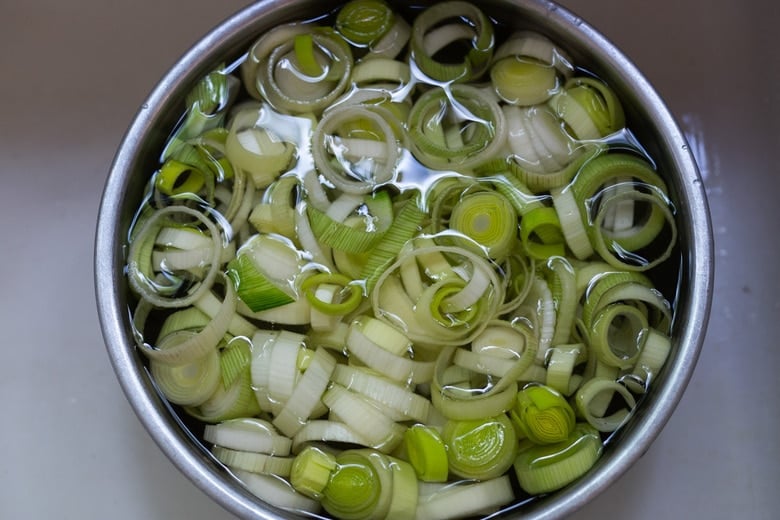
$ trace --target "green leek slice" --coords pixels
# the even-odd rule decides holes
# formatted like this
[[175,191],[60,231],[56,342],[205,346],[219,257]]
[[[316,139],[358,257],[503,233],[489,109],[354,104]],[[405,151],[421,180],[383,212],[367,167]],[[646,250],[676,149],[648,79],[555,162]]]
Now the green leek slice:
[[578,423],[567,440],[553,444],[543,445],[536,445],[529,443],[521,446],[514,464],[514,468],[521,488],[529,494],[534,495],[551,492],[560,489],[585,474],[593,465],[599,457],[602,451],[601,439],[597,431],[585,424]]
[[290,475],[290,483],[296,491],[317,500],[323,498],[323,492],[330,480],[332,473],[337,467],[336,457],[332,454],[314,446],[308,446],[295,456]]
[[407,456],[419,479],[425,482],[446,482],[449,474],[449,466],[446,446],[438,430],[423,424],[415,424],[405,431],[404,442]]
[[572,432],[576,422],[575,413],[563,395],[551,387],[543,385],[529,385],[518,392],[515,405],[510,412],[510,416],[519,433],[524,437],[536,444],[551,444],[566,440]]
[[453,209],[450,219],[450,227],[454,230],[461,232],[486,248],[488,256],[496,260],[500,260],[506,256],[514,245],[518,232],[518,225],[517,216],[511,204],[500,193],[484,191],[469,195],[460,200]]
[[[471,3],[460,1],[447,1],[432,5],[416,17],[412,26],[411,43],[412,61],[424,74],[437,81],[443,82],[458,81],[462,82],[478,78],[486,69],[490,62],[494,48],[493,28],[489,18],[477,7]],[[431,30],[450,19],[456,20],[456,25],[466,30],[465,34],[471,41],[469,47],[460,63],[452,64],[437,61],[434,57],[437,50],[451,43],[451,37],[446,37],[441,41],[431,41]],[[457,38],[461,38],[465,33],[456,31]]]
[[360,47],[369,46],[378,41],[390,30],[395,21],[395,13],[383,0],[351,0],[340,9],[336,17],[335,28],[345,39],[354,45]]
[[547,101],[554,92],[558,85],[556,69],[550,65],[543,64],[538,62],[518,57],[508,57],[497,61],[491,66],[490,75],[492,84],[499,96],[508,103],[526,106],[536,105]]
[[388,493],[383,488],[383,480],[392,482],[390,474],[386,477],[383,471],[378,472],[375,466],[368,457],[356,450],[349,450],[338,455],[336,460],[337,464],[331,475],[329,482],[323,491],[322,505],[327,512],[336,517],[348,520],[355,520],[372,517],[380,505],[383,493]]
[[465,479],[486,480],[498,477],[512,466],[516,454],[518,441],[514,427],[508,417],[504,413],[496,416],[484,419],[472,421],[448,421],[442,433],[442,437],[447,447],[447,454],[450,472]]

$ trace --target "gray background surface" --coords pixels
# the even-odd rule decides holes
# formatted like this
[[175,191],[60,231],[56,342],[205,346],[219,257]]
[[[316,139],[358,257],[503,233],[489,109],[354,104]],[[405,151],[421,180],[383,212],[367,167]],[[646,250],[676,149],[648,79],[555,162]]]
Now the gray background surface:
[[[230,516],[186,480],[161,454],[126,403],[105,354],[93,297],[92,246],[99,198],[113,154],[129,122],[157,80],[180,55],[217,22],[245,5],[246,1],[161,0],[60,2],[54,0],[0,1],[0,338],[3,358],[0,367],[0,518],[122,519],[216,519]],[[702,169],[712,210],[716,257],[715,297],[706,343],[688,391],[668,425],[644,457],[623,478],[573,517],[579,519],[613,516],[638,520],[664,518],[773,519],[780,510],[778,437],[777,372],[780,365],[780,279],[776,227],[778,214],[780,131],[780,62],[776,53],[780,14],[777,2],[725,0],[657,0],[649,3],[612,0],[567,0],[562,2],[602,32],[633,59],[666,101],[690,139]]]

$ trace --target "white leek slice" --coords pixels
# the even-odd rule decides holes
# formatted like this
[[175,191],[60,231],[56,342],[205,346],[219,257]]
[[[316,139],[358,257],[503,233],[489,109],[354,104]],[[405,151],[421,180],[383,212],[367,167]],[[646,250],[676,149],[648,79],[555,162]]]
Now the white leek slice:
[[257,418],[239,418],[216,424],[210,424],[205,426],[203,435],[204,441],[227,448],[240,451],[248,451],[280,456],[289,456],[292,443],[291,439],[278,434],[273,425],[267,421]]
[[406,418],[421,422],[426,422],[429,414],[431,404],[429,400],[422,396],[401,386],[397,383],[379,375],[372,374],[365,370],[344,365],[337,365],[333,374],[333,380],[348,389],[361,394],[379,403],[383,406],[400,413]]
[[330,442],[351,444],[355,444],[368,447],[370,443],[365,439],[361,438],[355,431],[343,422],[320,419],[308,421],[296,434],[292,440],[292,453],[298,453],[304,445],[311,442]]
[[[197,406],[203,403],[215,392],[220,381],[220,370],[219,357],[216,347],[197,359],[177,364],[166,363],[153,359],[149,362],[151,373],[157,385],[168,400],[172,403],[187,406]],[[170,348],[175,348],[191,339],[196,333],[189,331],[178,331],[165,337],[159,345],[160,351],[164,352]]]
[[[509,477],[504,475],[496,478],[480,482],[471,482],[437,485],[435,491],[421,492],[418,501],[416,518],[430,520],[442,520],[458,518],[466,518],[476,515],[486,515],[513,501],[515,496]],[[428,490],[433,489],[426,486]]]
[[[577,413],[596,429],[602,432],[611,432],[616,430],[630,418],[636,406],[636,400],[629,390],[622,384],[616,381],[597,377],[587,381],[576,391],[575,402]],[[623,399],[625,406],[619,409],[608,416],[596,416],[590,406],[590,401],[603,392],[616,393]]]
[[349,352],[370,367],[401,383],[411,382],[416,383],[430,381],[433,373],[434,363],[414,360],[394,354],[390,352],[367,337],[356,322],[351,325],[346,340],[346,345]]
[[301,374],[298,365],[299,354],[304,345],[304,335],[282,329],[273,344],[269,363],[268,394],[271,400],[285,404],[293,393]]
[[385,451],[391,451],[401,441],[405,428],[391,420],[378,409],[369,404],[358,395],[337,384],[332,384],[321,399],[333,412],[361,438],[365,439],[371,447]]
[[211,451],[214,456],[221,462],[232,469],[237,469],[247,471],[254,473],[270,475],[271,474],[283,477],[289,477],[294,459],[291,457],[282,457],[270,455],[262,453],[236,450],[219,446],[214,446]]
[[390,462],[389,466],[392,471],[392,492],[389,509],[385,518],[392,519],[407,519],[414,518],[417,509],[419,488],[418,487],[418,481],[415,469],[409,462],[393,457],[389,457]]
[[262,500],[274,506],[293,512],[299,512],[318,513],[321,509],[320,503],[298,492],[283,478],[272,475],[264,475],[237,469],[231,470],[241,483],[253,494]]
[[336,366],[336,360],[323,348],[317,348],[309,364],[283,408],[274,419],[273,424],[287,436],[292,437],[300,430],[313,413],[330,380],[331,375]]
[[587,231],[584,224],[581,211],[574,197],[571,189],[565,188],[561,189],[555,188],[551,190],[553,205],[558,215],[563,233],[568,247],[577,258],[584,261],[594,254]]
[[551,348],[548,353],[546,381],[546,385],[556,390],[567,397],[575,390],[570,387],[570,383],[577,360],[580,358],[584,350],[584,344],[571,344],[569,345],[558,345]]
[[[212,351],[216,351],[218,343],[222,340],[228,330],[231,319],[234,314],[236,306],[236,295],[231,283],[225,282],[225,294],[217,312],[207,325],[199,331],[174,345],[170,345],[165,349],[153,346],[143,341],[138,342],[139,349],[149,358],[162,363],[177,364],[182,364],[194,361]],[[137,311],[133,317],[140,332],[142,328],[138,322],[146,320],[146,312],[139,308],[141,312]],[[210,291],[204,294],[210,295]]]
[[[220,262],[222,251],[222,237],[216,225],[204,214],[188,207],[177,205],[166,207],[156,211],[145,221],[140,229],[135,232],[128,251],[127,274],[130,287],[144,299],[157,307],[172,308],[187,307],[209,290],[214,282],[221,267]],[[208,262],[209,267],[202,279],[197,282],[183,297],[169,297],[165,294],[172,289],[174,293],[177,287],[168,287],[152,277],[151,255],[156,235],[161,228],[164,221],[177,213],[197,220],[206,228],[212,241],[212,255]]]

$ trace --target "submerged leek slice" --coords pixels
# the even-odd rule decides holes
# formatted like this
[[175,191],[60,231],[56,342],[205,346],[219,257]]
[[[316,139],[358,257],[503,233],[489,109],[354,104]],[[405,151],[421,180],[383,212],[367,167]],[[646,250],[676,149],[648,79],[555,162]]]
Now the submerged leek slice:
[[491,68],[490,75],[493,86],[500,97],[509,103],[525,106],[536,105],[544,102],[553,94],[557,84],[557,71],[553,66],[530,60],[517,57],[508,57],[495,62]]
[[155,187],[161,192],[169,196],[178,195],[185,193],[198,193],[206,183],[206,174],[202,171],[192,166],[173,159],[169,159],[163,164],[158,173],[155,180]]
[[402,439],[404,427],[396,423],[381,411],[358,394],[353,392],[338,384],[332,384],[325,393],[322,398],[323,403],[359,436],[367,441],[369,447],[385,451],[392,451]]
[[518,232],[517,216],[511,204],[500,193],[484,191],[468,195],[459,201],[453,209],[450,221],[450,227],[466,235],[487,249],[488,256],[494,259],[503,259],[515,244]]
[[[393,219],[392,200],[386,191],[378,191],[364,198],[360,196],[346,194],[339,197],[325,213],[309,204],[306,209],[313,233],[320,243],[333,249],[352,254],[366,253],[376,246],[392,223]],[[354,226],[349,220],[350,216],[360,218],[362,225]]]
[[[578,415],[582,417],[596,430],[604,432],[611,432],[617,430],[632,414],[636,406],[636,401],[633,395],[624,385],[617,381],[599,377],[594,377],[583,384],[577,392],[575,398],[575,403]],[[602,392],[611,395],[617,394],[622,398],[626,406],[622,407],[608,416],[597,416],[590,407],[591,401],[597,398]]]
[[[618,269],[632,271],[647,271],[669,258],[676,243],[677,231],[673,205],[668,197],[666,184],[660,175],[647,160],[627,153],[610,153],[600,155],[586,163],[570,187],[581,212],[581,217],[594,248],[604,261]],[[634,200],[632,206],[634,215],[630,217],[631,224],[618,231],[604,228],[606,219],[613,214],[613,206],[627,200]],[[635,189],[626,191],[617,189],[620,184],[627,184]]]
[[433,362],[418,361],[409,358],[404,354],[395,353],[385,349],[381,341],[377,343],[364,333],[364,322],[356,321],[350,325],[345,342],[346,350],[367,366],[381,373],[400,384],[426,382],[431,380],[434,366]]
[[179,149],[188,142],[222,125],[227,111],[239,90],[240,86],[238,79],[224,71],[222,66],[204,76],[187,95],[185,101],[187,108],[185,116],[166,146],[161,159],[165,160],[178,153]]
[[421,492],[419,497],[416,518],[432,520],[443,520],[489,514],[497,510],[502,506],[508,504],[514,500],[515,496],[510,479],[507,474],[496,478],[484,481],[466,481],[450,484],[441,484],[426,492]]
[[495,50],[494,63],[509,57],[514,57],[536,62],[554,67],[562,77],[567,78],[573,74],[574,68],[571,58],[558,46],[551,40],[542,34],[534,31],[526,30],[518,30],[509,35],[507,39]]
[[[304,295],[309,301],[313,307],[325,314],[338,316],[347,314],[357,308],[362,300],[363,291],[361,287],[353,282],[350,278],[343,275],[328,273],[319,273],[305,279],[300,288]],[[319,298],[319,292],[313,289],[324,285],[328,285],[340,288],[338,301],[324,301]],[[344,295],[343,299],[339,296]]]
[[[219,272],[223,247],[221,234],[216,224],[206,215],[194,209],[179,205],[165,207],[153,213],[135,233],[128,252],[127,271],[128,281],[132,290],[144,300],[157,307],[172,308],[186,307],[198,299],[211,288]],[[202,278],[188,284],[175,273],[166,273],[157,277],[153,271],[152,254],[157,235],[165,226],[167,220],[177,217],[193,220],[207,231],[212,245],[210,257],[207,262],[208,268]]]
[[362,368],[343,365],[337,365],[332,377],[333,381],[342,385],[346,388],[362,395],[368,398],[405,418],[423,422],[427,421],[430,411],[430,401],[424,397],[400,385],[397,381],[393,381],[386,377]]
[[287,437],[279,435],[272,424],[262,419],[256,418],[239,418],[215,424],[210,424],[205,426],[203,435],[204,441],[209,442],[215,445],[239,451],[246,451],[281,456],[286,456],[290,454],[291,440]]
[[350,42],[359,47],[370,46],[381,39],[393,26],[395,22],[395,13],[383,0],[352,0],[340,8],[336,17],[335,29]]
[[[312,156],[315,164],[322,175],[340,190],[346,193],[367,194],[379,186],[393,181],[396,177],[398,163],[400,159],[400,149],[394,128],[384,112],[376,110],[366,105],[338,105],[326,112],[314,130],[311,141]],[[362,122],[371,126],[375,139],[361,139],[339,134],[339,128]]]
[[[187,406],[197,406],[203,403],[213,394],[220,382],[220,373],[219,356],[217,350],[214,349],[197,359],[180,364],[172,364],[151,360],[150,365],[150,371],[157,385],[168,400],[172,403]],[[196,333],[188,331],[181,331],[167,335],[158,345],[163,353],[167,347],[175,347],[191,338]]]
[[242,67],[242,75],[247,85],[252,85],[248,92],[254,97],[268,101],[275,109],[285,113],[300,114],[313,113],[318,115],[342,94],[349,84],[353,63],[352,49],[339,35],[325,29],[297,24],[282,24],[268,31],[255,43]]
[[506,414],[501,414],[483,420],[467,421],[448,421],[442,433],[442,437],[446,445],[450,472],[460,477],[468,479],[485,480],[498,477],[511,467],[517,450],[517,437],[514,427]]
[[415,157],[426,166],[433,169],[468,172],[493,158],[503,145],[507,131],[503,112],[494,98],[474,86],[457,84],[446,89],[434,87],[421,95],[414,104],[408,118],[408,123],[411,149]]
[[261,453],[236,450],[219,446],[214,446],[211,451],[214,456],[221,462],[232,469],[236,469],[253,472],[258,474],[273,475],[284,477],[288,477],[290,473],[293,463],[293,458],[287,457],[279,457]]
[[521,488],[529,494],[534,495],[554,491],[563,487],[585,474],[593,465],[600,456],[602,449],[601,439],[597,431],[586,424],[577,424],[572,432],[566,440],[553,444],[537,445],[527,442],[521,446],[514,464],[514,468]]
[[389,504],[392,480],[392,476],[386,468],[380,463],[375,464],[373,460],[381,454],[368,454],[360,450],[348,450],[338,455],[336,459],[336,467],[332,471],[329,482],[323,490],[322,505],[327,512],[336,517],[347,520],[356,520],[364,518],[381,518],[385,515],[377,515],[379,509],[385,509]]
[[[414,63],[424,74],[437,81],[444,82],[456,81],[463,82],[479,77],[486,69],[490,62],[494,48],[494,39],[493,28],[489,18],[474,4],[458,0],[436,3],[417,16],[412,26],[411,43],[412,59]],[[469,39],[468,48],[459,63],[446,63],[435,58],[437,51],[460,39]],[[451,25],[439,25],[449,20],[457,20]]]
[[268,104],[252,104],[245,105],[233,118],[226,137],[225,152],[234,167],[243,171],[250,177],[257,188],[265,188],[278,178],[280,174],[287,170],[293,158],[296,148],[295,143],[284,139],[284,134],[280,129],[280,120],[290,120],[290,116],[275,113]]
[[336,360],[323,348],[317,348],[311,360],[287,401],[273,420],[273,424],[283,433],[289,437],[294,436],[311,416],[319,403],[322,395],[326,389],[333,371],[336,367]]
[[266,475],[233,468],[232,472],[246,489],[265,502],[279,508],[298,513],[302,512],[317,513],[322,509],[319,502],[297,492],[286,479],[273,475]]
[[263,234],[254,236],[238,249],[236,258],[228,264],[228,273],[235,285],[239,297],[254,313],[294,302],[297,298],[298,281],[304,261],[302,255],[291,241],[280,236]]
[[425,217],[425,213],[419,206],[416,199],[409,199],[404,202],[395,219],[387,231],[382,241],[379,242],[369,256],[361,272],[361,277],[366,279],[366,291],[372,292],[377,281],[402,249],[405,243],[419,232],[419,227]]
[[549,100],[549,104],[568,126],[573,133],[575,138],[582,140],[600,139],[625,127],[625,116],[622,106],[615,93],[604,83],[596,79],[588,77],[576,77],[568,80],[561,91]]

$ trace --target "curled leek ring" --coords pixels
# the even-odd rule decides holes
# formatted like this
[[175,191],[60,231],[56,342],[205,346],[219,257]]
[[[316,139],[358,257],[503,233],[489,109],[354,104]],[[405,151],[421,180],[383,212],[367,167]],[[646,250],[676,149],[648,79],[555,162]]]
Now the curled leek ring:
[[468,171],[488,161],[496,155],[505,142],[507,132],[504,115],[496,100],[476,87],[456,84],[444,89],[434,88],[420,96],[409,114],[408,125],[412,152],[419,161],[430,168],[442,170]]
[[[400,156],[400,150],[393,127],[383,113],[366,106],[357,106],[347,105],[338,107],[326,112],[314,131],[312,138],[312,153],[315,164],[322,175],[338,189],[347,193],[365,194],[371,192],[378,186],[393,181],[397,173],[396,169]],[[353,121],[364,121],[375,128],[379,140],[344,137],[335,134],[339,128]],[[337,165],[332,164],[331,158],[335,158]]]
[[[221,265],[222,248],[222,237],[216,225],[202,213],[189,207],[176,205],[162,208],[151,215],[136,234],[129,248],[127,277],[131,287],[139,296],[157,307],[173,308],[190,306],[212,287]],[[204,277],[193,286],[183,297],[167,297],[182,286],[183,281],[178,279],[171,273],[166,273],[164,282],[158,277],[153,277],[151,261],[152,251],[156,237],[167,218],[177,213],[193,217],[206,227],[212,242],[211,256],[208,262],[209,267]]]
[[[578,173],[570,187],[579,208],[593,248],[605,261],[614,267],[631,271],[644,271],[656,266],[670,256],[676,240],[677,232],[672,205],[668,197],[666,184],[661,177],[646,160],[626,153],[610,153],[600,155],[585,163]],[[621,226],[620,230],[605,230],[607,218],[616,219],[614,205],[627,201],[641,201],[630,206],[629,225]],[[644,258],[638,250],[662,239],[667,243],[651,258]],[[636,208],[648,208],[643,216]],[[634,188],[626,192],[622,188],[626,186]]]
[[306,113],[319,113],[333,103],[335,99],[345,91],[349,84],[353,65],[353,59],[349,46],[337,36],[320,31],[301,33],[296,30],[287,29],[288,37],[272,49],[258,64],[255,77],[252,81],[261,97],[266,99],[277,110],[299,114]]
[[[617,381],[600,377],[594,377],[583,384],[578,390],[575,396],[575,406],[578,413],[583,418],[593,427],[602,432],[611,432],[617,430],[624,422],[628,420],[636,406],[636,400],[629,390],[622,384]],[[606,417],[594,415],[590,407],[590,402],[606,391],[610,395],[616,393],[620,395],[627,406]]]
[[261,101],[265,99],[258,88],[258,72],[261,65],[268,57],[274,49],[289,41],[294,41],[295,37],[310,32],[310,27],[304,24],[292,23],[281,25],[276,27],[267,32],[256,41],[249,50],[246,60],[242,62],[240,70],[243,84],[250,96]]
[[[412,27],[411,41],[412,59],[423,73],[437,82],[462,82],[477,78],[484,73],[490,62],[495,44],[493,30],[491,21],[481,10],[471,3],[456,0],[434,4],[417,16]],[[470,40],[471,45],[460,63],[450,64],[436,60],[434,56],[439,50],[456,41],[464,39]],[[451,19],[453,23],[445,23]]]
[[572,132],[574,137],[581,140],[599,139],[618,131],[625,127],[625,115],[621,104],[613,90],[601,81],[587,77],[576,77],[568,80],[563,89],[549,100],[548,104],[563,120]]
[[[139,349],[150,359],[161,364],[180,365],[194,362],[212,351],[216,351],[219,343],[227,334],[230,322],[235,313],[237,299],[233,284],[222,275],[224,279],[225,295],[214,316],[196,330],[188,328],[193,334],[173,344],[169,342],[165,348],[159,347],[146,343],[142,339],[147,320],[152,308],[147,302],[141,301],[134,314],[133,323],[136,335],[136,343]],[[165,323],[159,339],[164,340],[163,332],[167,333],[166,329],[175,314]]]
[[601,310],[594,320],[590,336],[591,347],[595,350],[598,360],[605,364],[623,369],[628,369],[635,365],[643,346],[648,329],[647,318],[641,310],[631,305],[613,303]]
[[[345,315],[357,308],[362,300],[363,292],[362,287],[353,283],[353,280],[346,276],[338,274],[328,273],[318,273],[307,278],[301,285],[301,290],[313,307],[326,314],[331,315]],[[324,302],[317,297],[317,293],[314,289],[321,284],[336,285],[349,290],[347,297],[342,300],[335,302]]]
[[[503,301],[503,285],[496,270],[490,260],[468,249],[450,246],[430,246],[410,249],[401,253],[395,261],[378,278],[370,299],[376,316],[393,323],[400,322],[407,335],[412,341],[432,345],[460,345],[468,342],[480,334],[489,320],[495,317]],[[418,298],[413,298],[401,284],[398,272],[409,260],[422,258],[429,253],[440,253],[457,259],[465,265],[470,265],[470,275],[466,281],[458,277],[453,280],[446,278],[428,286]],[[444,287],[446,293],[441,295],[441,299],[435,298],[438,291]]]

